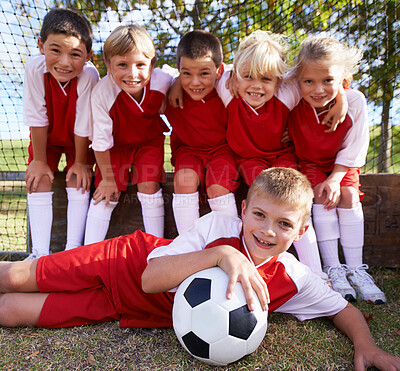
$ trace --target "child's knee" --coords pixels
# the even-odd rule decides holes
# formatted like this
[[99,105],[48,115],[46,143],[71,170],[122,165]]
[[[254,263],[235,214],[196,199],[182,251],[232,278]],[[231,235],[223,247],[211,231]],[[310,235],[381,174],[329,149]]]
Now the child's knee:
[[349,208],[347,209],[355,208],[358,204],[360,200],[358,191],[353,187],[349,186],[351,187],[341,187],[341,196],[340,201],[338,205],[339,208]]
[[21,263],[9,262],[3,262],[0,267],[0,292],[5,293],[17,292],[19,289],[24,279],[21,275],[22,271],[20,269],[16,264],[20,264]]
[[194,170],[190,169],[181,169],[175,173],[174,178],[174,189],[175,193],[193,193],[197,191],[200,182],[199,178],[197,174]]
[[159,191],[160,187],[160,185],[158,182],[152,181],[147,181],[149,182],[144,182],[138,183],[138,191],[142,193],[149,194],[154,194]]
[[218,184],[211,184],[207,189],[207,193],[208,197],[212,199],[215,198],[223,196],[229,194],[230,192],[228,189]]

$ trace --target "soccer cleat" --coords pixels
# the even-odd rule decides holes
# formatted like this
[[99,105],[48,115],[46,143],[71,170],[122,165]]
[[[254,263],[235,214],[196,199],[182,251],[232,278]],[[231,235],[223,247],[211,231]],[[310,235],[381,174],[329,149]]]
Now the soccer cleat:
[[328,274],[331,284],[332,289],[337,292],[341,294],[343,298],[350,302],[356,301],[356,292],[349,282],[346,277],[348,271],[348,267],[344,264],[336,267],[325,267],[323,270]]
[[365,270],[369,268],[367,264],[362,264],[353,270],[349,269],[347,275],[347,277],[350,283],[357,292],[360,300],[366,301],[375,304],[382,304],[386,303],[386,299],[384,293],[376,286],[372,277]]

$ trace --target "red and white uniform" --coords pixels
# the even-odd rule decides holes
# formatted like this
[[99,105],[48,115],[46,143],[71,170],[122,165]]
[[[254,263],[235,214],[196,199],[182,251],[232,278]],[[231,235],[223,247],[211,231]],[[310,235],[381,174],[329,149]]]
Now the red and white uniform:
[[290,134],[294,143],[296,155],[298,158],[300,170],[308,176],[313,186],[324,180],[314,173],[317,172],[328,174],[333,170],[335,164],[339,164],[350,168],[350,172],[357,170],[365,164],[369,141],[368,117],[366,101],[364,96],[361,92],[347,88],[345,91],[349,106],[347,115],[344,122],[339,125],[334,133],[325,133],[326,127],[320,124],[327,113],[329,109],[319,114],[316,111],[310,104],[303,100],[293,109],[289,116],[288,125]]
[[[269,312],[275,311],[294,314],[300,321],[317,317],[334,315],[344,308],[348,303],[340,295],[332,290],[306,266],[301,263],[290,253],[284,252],[267,260],[256,267],[267,284],[270,296]],[[241,219],[216,212],[211,212],[196,221],[194,227],[184,232],[169,245],[154,250],[148,255],[148,260],[156,257],[168,255],[175,255],[190,252],[198,251],[220,245],[227,244],[234,247],[243,253],[252,262],[242,237],[242,224]]]
[[[241,236],[242,225],[240,219],[212,211],[195,222],[195,226],[172,241],[158,238],[140,231],[80,248],[39,258],[37,269],[37,284],[41,292],[51,292],[45,302],[38,323],[38,327],[63,327],[97,323],[105,321],[120,320],[120,327],[172,327],[173,292],[153,294],[144,293],[141,288],[141,275],[147,264],[147,260],[158,256],[173,255],[201,250],[222,244],[228,244],[238,249],[251,260]],[[269,311],[291,313],[301,320],[324,316],[335,315],[347,305],[347,301],[331,289],[305,266],[299,262],[289,253],[285,252],[264,262],[257,267],[268,286],[270,297]]]
[[[58,164],[59,156],[63,153],[67,153],[68,169],[74,162],[74,135],[88,138],[91,134],[91,121],[90,98],[92,89],[99,80],[99,74],[92,63],[87,62],[79,75],[63,85],[53,77],[47,69],[44,55],[38,55],[29,59],[25,66],[24,87],[23,97],[24,101],[24,123],[30,127],[48,127],[47,148],[47,154],[49,158],[49,165],[53,171],[58,170],[53,166]],[[32,147],[30,143],[30,154],[29,163],[33,158]]]
[[218,83],[217,90],[224,104],[227,108],[228,114],[227,142],[236,155],[237,160],[240,172],[247,184],[251,184],[262,169],[268,168],[273,166],[296,167],[296,163],[293,145],[282,144],[282,136],[286,128],[288,115],[291,109],[297,104],[300,99],[300,95],[298,89],[291,84],[283,84],[279,89],[272,99],[256,109],[252,108],[242,97],[234,98],[224,85],[230,73],[226,71]]
[[[119,190],[125,189],[128,181],[125,175],[120,174],[121,167],[124,173],[128,173],[132,162],[137,168],[137,177],[132,183],[147,181],[162,181],[164,154],[164,132],[170,131],[161,118],[159,112],[172,79],[168,74],[156,68],[151,75],[150,82],[145,86],[142,100],[139,104],[133,97],[118,87],[111,75],[106,75],[93,90],[91,103],[93,114],[93,131],[92,146],[93,150],[102,152],[110,149],[111,161]],[[96,187],[101,179],[100,171],[96,170]]]
[[221,185],[233,192],[237,187],[236,179],[237,175],[234,155],[228,146],[226,141],[227,119],[227,112],[222,102],[215,89],[200,101],[195,101],[185,92],[183,92],[183,109],[168,106],[165,113],[167,118],[173,129],[171,135],[172,164],[175,166],[175,172],[186,167],[195,170],[203,184],[205,177],[205,169],[213,176],[207,175],[209,179],[206,186],[216,183]]

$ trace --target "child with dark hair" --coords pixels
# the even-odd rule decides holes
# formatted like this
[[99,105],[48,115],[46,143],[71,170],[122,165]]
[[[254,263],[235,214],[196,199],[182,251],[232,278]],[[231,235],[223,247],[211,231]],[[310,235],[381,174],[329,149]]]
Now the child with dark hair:
[[90,102],[91,90],[99,79],[98,71],[89,61],[92,55],[92,31],[90,23],[81,13],[68,9],[52,9],[44,18],[38,44],[41,54],[30,58],[26,64],[24,83],[24,123],[30,127],[30,138],[28,166],[26,171],[27,201],[32,242],[32,252],[27,259],[32,259],[49,254],[52,220],[52,184],[54,177],[53,173],[57,172],[61,155],[65,154],[67,163],[66,188],[68,200],[66,250],[82,245],[89,200],[89,189],[92,175],[93,155],[89,150],[90,123],[91,117]]
[[227,112],[215,89],[215,83],[221,77],[223,69],[222,47],[217,37],[207,31],[195,30],[184,35],[180,41],[177,50],[177,66],[180,73],[179,77],[183,92],[183,109],[169,105],[166,110],[166,115],[173,129],[171,135],[172,163],[175,167],[173,205],[173,209],[176,225],[179,233],[191,227],[195,220],[199,218],[199,186],[205,186],[208,198],[208,202],[212,211],[222,211],[232,215],[237,215],[237,211],[234,194],[237,187],[237,173],[233,153],[226,143]]

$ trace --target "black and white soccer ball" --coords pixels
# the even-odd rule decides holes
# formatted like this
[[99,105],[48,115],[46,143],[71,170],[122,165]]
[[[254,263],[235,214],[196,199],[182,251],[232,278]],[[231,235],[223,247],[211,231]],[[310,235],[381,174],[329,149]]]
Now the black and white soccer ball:
[[254,292],[256,307],[255,311],[249,311],[241,284],[237,283],[235,287],[233,296],[230,300],[226,299],[226,293],[228,282],[228,276],[220,267],[214,267],[196,273],[184,280],[178,288],[175,296],[173,308],[173,326],[177,337],[184,348],[197,359],[212,365],[224,365],[234,362],[255,351],[264,338],[267,327],[267,312],[262,309],[255,292]]

